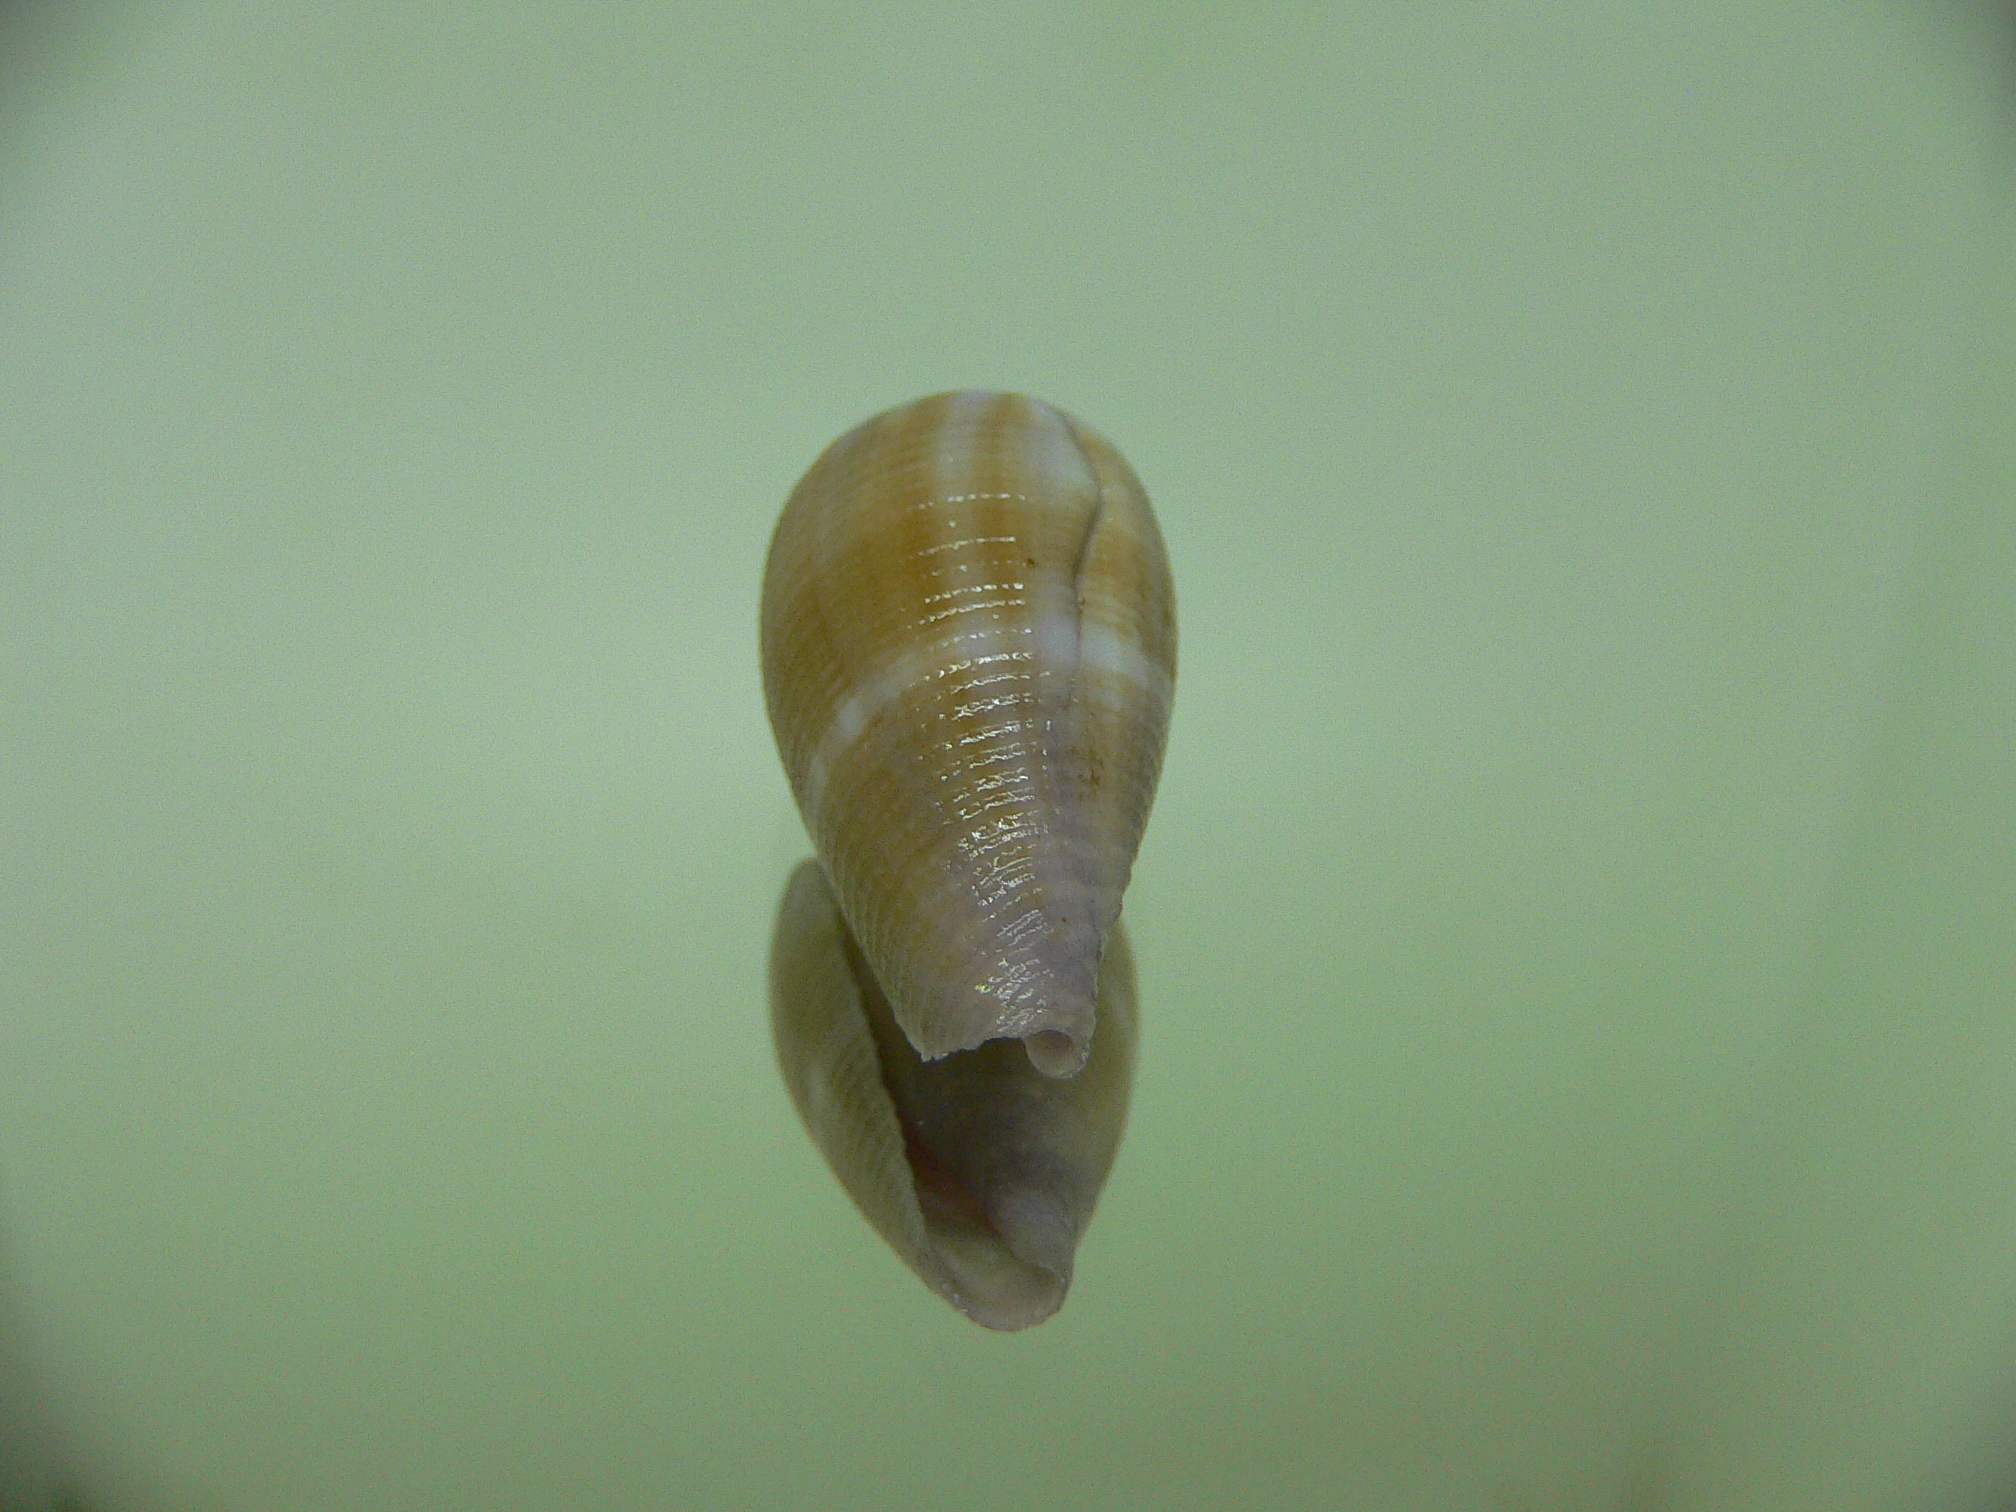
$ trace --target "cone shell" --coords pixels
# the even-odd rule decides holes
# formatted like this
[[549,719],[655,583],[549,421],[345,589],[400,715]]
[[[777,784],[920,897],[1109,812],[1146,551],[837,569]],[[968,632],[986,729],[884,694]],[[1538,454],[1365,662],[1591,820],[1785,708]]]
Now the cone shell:
[[832,444],[793,491],[772,538],[762,600],[762,661],[768,713],[798,805],[848,927],[906,1038],[927,1061],[1002,1038],[1023,1040],[1031,1062],[1049,1076],[1075,1075],[1094,1040],[1099,965],[1148,817],[1163,752],[1176,668],[1174,601],[1165,552],[1143,488],[1110,442],[1060,410],[1017,394],[963,393],[934,396],[873,418]]
[[1116,924],[1099,972],[1100,1033],[1080,1074],[1066,1081],[1041,1075],[1014,1042],[998,1042],[932,1062],[923,1061],[903,1036],[850,934],[818,864],[807,860],[793,875],[780,908],[770,967],[772,1032],[793,1103],[831,1168],[864,1216],[921,1279],[962,1313],[989,1328],[1013,1330],[1041,1322],[1059,1309],[1069,1287],[1075,1250],[1118,1150],[1131,1088],[1137,1032],[1133,969],[1124,931]]

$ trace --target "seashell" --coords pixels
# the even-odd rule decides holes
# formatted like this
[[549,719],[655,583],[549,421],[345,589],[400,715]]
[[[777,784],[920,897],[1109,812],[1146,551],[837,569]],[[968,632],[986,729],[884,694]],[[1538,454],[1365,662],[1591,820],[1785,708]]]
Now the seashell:
[[815,1142],[868,1221],[927,1284],[979,1324],[1009,1330],[1044,1320],[1063,1304],[1075,1255],[1124,1131],[1138,1029],[1132,958],[1117,916],[1159,774],[1175,674],[1174,598],[1159,533],[1140,484],[1108,442],[1058,410],[1018,395],[941,394],[874,418],[832,444],[797,486],[779,519],[766,568],[761,631],[766,699],[782,759],[819,857],[797,868],[780,907],[770,966],[772,1030],[788,1090]]
[[1053,1078],[1077,1074],[1095,1037],[1099,967],[1147,820],[1165,743],[1177,654],[1173,591],[1159,532],[1140,482],[1106,439],[1057,409],[1020,395],[977,392],[936,395],[875,417],[833,442],[794,489],[771,539],[762,600],[762,664],[768,712],[791,786],[845,923],[908,1041],[927,1062],[999,1039],[1021,1039],[1031,1064]]
[[1118,1149],[1127,1111],[1138,1034],[1133,965],[1123,930],[1116,923],[1099,969],[1099,1034],[1079,1075],[1065,1081],[1040,1074],[1013,1041],[1000,1041],[929,1062],[903,1036],[845,923],[819,863],[807,859],[792,876],[780,908],[770,967],[772,1031],[789,1093],[821,1152],[863,1215],[920,1278],[966,1316],[989,1328],[1011,1330],[1042,1322],[1061,1307],[1070,1283],[1075,1250]]

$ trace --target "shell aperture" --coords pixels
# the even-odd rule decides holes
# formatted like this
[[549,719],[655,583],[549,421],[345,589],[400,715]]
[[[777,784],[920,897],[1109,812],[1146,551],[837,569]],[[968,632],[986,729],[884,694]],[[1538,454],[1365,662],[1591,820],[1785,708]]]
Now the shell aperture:
[[926,1063],[904,1039],[844,923],[819,864],[807,859],[794,873],[780,908],[770,967],[772,1032],[789,1092],[816,1144],[865,1218],[924,1283],[972,1320],[992,1329],[1014,1330],[1045,1320],[1063,1305],[1076,1250],[1118,1148],[1129,1103],[1137,1033],[1132,956],[1117,925],[1100,965],[1099,1039],[1077,1077],[1055,1080],[1036,1071],[1018,1045],[1002,1040]]

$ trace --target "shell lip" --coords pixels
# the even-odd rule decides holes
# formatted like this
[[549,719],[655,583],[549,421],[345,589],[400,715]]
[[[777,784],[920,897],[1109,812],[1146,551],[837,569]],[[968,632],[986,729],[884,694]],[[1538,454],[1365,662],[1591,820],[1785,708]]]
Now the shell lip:
[[1032,1192],[1014,1196],[993,1206],[992,1219],[981,1228],[942,1228],[927,1219],[927,1230],[934,1257],[944,1272],[936,1287],[953,1307],[976,1324],[998,1331],[1017,1331],[1044,1322],[1062,1309],[1069,1292],[1078,1233],[1061,1207],[1047,1194]]
[[1048,1079],[1070,1081],[1082,1071],[1091,1054],[1099,1016],[1098,976],[1106,945],[1104,936],[1087,931],[1059,930],[1041,937],[1035,960],[1016,963],[1012,970],[1005,959],[995,978],[949,991],[890,997],[894,1018],[909,1045],[923,1061],[933,1062],[998,1041],[1020,1041],[1032,1067]]
[[1023,1044],[1031,1065],[1041,1074],[1054,1079],[1068,1079],[1077,1075],[1083,1068],[1090,1054],[1090,1034],[1076,1037],[1062,1030],[1044,1029],[1023,1036]]
[[911,1049],[926,1063],[936,1063],[998,1041],[1020,1041],[1032,1068],[1051,1080],[1069,1081],[1079,1074],[1090,1058],[1097,1007],[1075,1013],[1043,1013],[1044,1019],[1064,1019],[1071,1027],[1004,1028],[997,1024],[961,1042],[919,1045],[915,1036],[897,1020]]

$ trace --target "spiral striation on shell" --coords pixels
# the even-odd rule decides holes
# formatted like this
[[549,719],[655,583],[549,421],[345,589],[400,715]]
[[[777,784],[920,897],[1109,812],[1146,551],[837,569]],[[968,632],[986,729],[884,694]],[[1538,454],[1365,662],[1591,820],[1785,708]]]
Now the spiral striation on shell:
[[1015,394],[959,393],[934,396],[873,418],[833,443],[794,489],[772,538],[763,591],[762,662],[769,715],[797,802],[846,921],[907,1038],[927,1060],[1003,1038],[1020,1039],[1045,1074],[1068,1077],[1082,1065],[1095,1029],[1097,968],[1142,836],[1160,769],[1173,690],[1176,649],[1173,589],[1159,532],[1140,483],[1110,442],[1058,409]]

